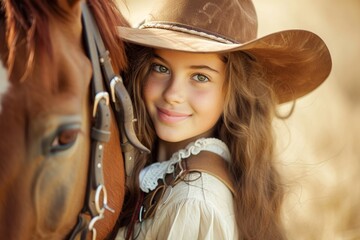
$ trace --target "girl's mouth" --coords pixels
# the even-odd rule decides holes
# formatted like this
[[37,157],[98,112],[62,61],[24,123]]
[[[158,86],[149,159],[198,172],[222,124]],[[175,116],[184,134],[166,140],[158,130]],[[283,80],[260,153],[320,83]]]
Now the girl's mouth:
[[183,120],[187,118],[192,115],[181,113],[160,108],[157,108],[157,110],[158,116],[160,120],[166,123],[175,123]]

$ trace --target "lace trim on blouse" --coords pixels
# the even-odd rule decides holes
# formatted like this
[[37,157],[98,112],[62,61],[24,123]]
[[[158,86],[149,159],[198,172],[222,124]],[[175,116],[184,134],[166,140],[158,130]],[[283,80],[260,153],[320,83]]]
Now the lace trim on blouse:
[[166,161],[153,163],[142,170],[139,175],[140,183],[140,187],[143,192],[147,193],[155,189],[158,185],[158,180],[161,179],[164,181],[166,175],[175,172],[175,165],[183,159],[187,158],[191,155],[196,155],[203,151],[208,151],[219,155],[223,159],[228,162],[232,161],[231,160],[230,153],[228,148],[226,144],[220,140],[215,138],[201,138],[189,144],[185,149],[181,149],[173,154],[171,158]]

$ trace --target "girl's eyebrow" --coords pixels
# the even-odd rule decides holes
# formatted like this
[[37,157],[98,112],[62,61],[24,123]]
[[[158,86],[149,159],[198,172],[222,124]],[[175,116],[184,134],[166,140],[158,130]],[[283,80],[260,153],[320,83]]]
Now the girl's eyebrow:
[[168,64],[168,63],[165,59],[160,56],[156,54],[154,54],[153,58],[156,58],[162,61],[163,62]]
[[[205,69],[218,73],[220,72],[218,71],[217,70],[210,67],[206,65],[193,65],[188,68],[195,69]],[[168,64],[168,63],[165,59],[160,56],[156,54],[154,54],[154,58],[156,58],[165,63]]]
[[192,69],[205,69],[218,73],[220,72],[206,65],[193,65],[189,67]]

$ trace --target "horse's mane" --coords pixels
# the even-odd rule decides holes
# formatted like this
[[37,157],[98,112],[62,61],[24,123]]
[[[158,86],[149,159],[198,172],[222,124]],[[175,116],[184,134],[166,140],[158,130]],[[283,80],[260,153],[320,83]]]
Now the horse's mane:
[[[8,51],[7,62],[7,67],[10,74],[11,74],[16,55],[17,46],[23,41],[21,34],[26,37],[26,41],[27,55],[26,53],[27,63],[23,78],[32,71],[34,63],[35,54],[48,54],[52,58],[52,47],[50,39],[50,32],[48,22],[50,14],[57,14],[61,17],[67,17],[55,1],[50,0],[46,1],[42,0],[25,0],[21,1],[15,0],[5,0],[1,1],[0,14],[0,18],[6,18],[6,42]],[[118,9],[114,0],[107,1],[87,0],[88,3],[100,28],[99,28],[105,44],[111,55],[114,70],[118,73],[126,68],[126,59],[123,42],[119,38],[116,33],[116,26],[127,26],[129,25]]]

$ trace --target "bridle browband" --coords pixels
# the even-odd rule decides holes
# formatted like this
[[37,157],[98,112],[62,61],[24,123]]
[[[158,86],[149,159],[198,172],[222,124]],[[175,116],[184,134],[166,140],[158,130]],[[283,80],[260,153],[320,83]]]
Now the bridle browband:
[[85,201],[85,205],[78,217],[78,223],[70,234],[68,239],[74,239],[79,236],[85,240],[88,232],[92,232],[92,239],[96,239],[96,230],[93,225],[99,220],[103,219],[105,210],[114,211],[107,204],[107,192],[104,184],[103,169],[103,163],[102,165],[104,144],[110,140],[110,115],[111,101],[114,106],[121,137],[121,146],[123,153],[127,174],[131,169],[133,162],[133,147],[145,152],[150,152],[147,148],[140,143],[135,134],[133,124],[134,120],[132,102],[120,76],[114,73],[110,60],[109,53],[106,49],[101,37],[97,24],[88,6],[85,2],[82,6],[82,18],[84,33],[88,56],[91,61],[93,69],[92,86],[93,110],[92,114],[94,121],[91,131],[91,152]]

